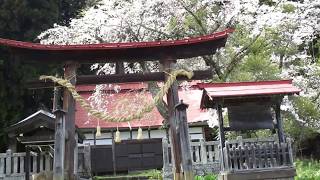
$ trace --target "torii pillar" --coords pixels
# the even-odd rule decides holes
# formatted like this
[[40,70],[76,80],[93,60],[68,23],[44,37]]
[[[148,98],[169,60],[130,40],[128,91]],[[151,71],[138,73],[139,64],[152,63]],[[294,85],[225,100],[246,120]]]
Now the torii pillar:
[[[167,101],[169,117],[169,122],[171,138],[171,142],[170,143],[172,147],[172,153],[174,161],[173,162],[173,169],[172,169],[174,177],[174,180],[182,180],[183,176],[181,169],[181,161],[182,163],[181,154],[181,149],[179,135],[177,131],[177,127],[178,123],[176,122],[175,113],[175,105],[179,103],[178,88],[177,82],[174,82],[167,92]],[[165,71],[166,72],[170,73],[174,68],[175,62],[175,60],[171,60],[169,59],[161,62]],[[168,73],[166,76],[166,81],[170,75]]]
[[[63,96],[63,108],[66,113],[65,118],[65,133],[66,139],[65,144],[64,165],[64,170],[66,179],[71,180],[75,180],[76,174],[74,174],[75,170],[74,163],[75,158],[74,149],[76,148],[75,133],[75,100],[67,89],[64,89]],[[64,78],[69,80],[72,85],[76,85],[76,73],[78,65],[77,63],[71,62],[67,62],[65,63],[64,72]]]

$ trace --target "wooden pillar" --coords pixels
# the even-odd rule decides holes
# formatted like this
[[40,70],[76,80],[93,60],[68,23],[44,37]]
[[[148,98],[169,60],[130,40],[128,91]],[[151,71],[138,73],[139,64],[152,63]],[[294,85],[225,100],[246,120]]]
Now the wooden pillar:
[[64,154],[65,146],[65,133],[64,129],[65,123],[65,112],[61,110],[57,109],[59,110],[54,111],[54,113],[56,117],[55,136],[54,156],[53,175],[53,180],[64,180],[64,168],[65,152]]
[[96,131],[93,131],[94,142],[94,146],[96,146]]
[[220,159],[221,171],[224,171],[224,156],[223,149],[225,146],[225,138],[224,129],[223,120],[222,107],[222,103],[220,102],[218,102],[217,106],[216,104],[216,109],[218,114],[219,128],[220,144]]
[[131,127],[130,129],[130,138],[132,141],[133,137],[133,133]]
[[281,113],[280,104],[282,103],[278,102],[277,103],[275,107],[276,120],[277,124],[278,133],[279,143],[281,143],[285,141],[284,133],[283,129],[283,125],[281,117]]
[[77,180],[78,178],[78,133],[75,133],[75,137],[74,135],[75,141],[74,156],[74,174],[76,177]]
[[168,170],[169,164],[169,155],[168,148],[169,150],[168,145],[168,140],[165,136],[162,140],[163,156],[163,173],[164,173]]
[[[176,82],[175,82],[168,91],[167,96],[167,103],[168,107],[169,121],[171,137],[171,145],[173,153],[173,160],[174,160],[172,164],[173,165],[173,169],[174,179],[177,180],[182,179],[181,168],[180,169],[181,163],[181,151],[180,140],[178,134],[176,130],[177,128],[177,124],[175,116],[175,105],[179,103],[178,90],[178,86]],[[167,60],[167,61],[162,62],[165,71],[169,73],[174,69],[174,61]],[[170,75],[166,75],[166,81]]]
[[200,140],[201,154],[201,163],[206,164],[207,164],[208,159],[207,158],[207,153],[205,141],[202,137]]
[[124,63],[125,62],[116,62],[116,74],[125,74]]
[[178,128],[179,132],[181,145],[182,163],[183,170],[184,176],[184,180],[193,180],[193,170],[192,165],[191,148],[189,135],[187,117],[186,110],[188,106],[187,104],[183,103],[182,99],[181,102],[175,106],[176,112],[176,120],[177,118],[179,124]]
[[40,168],[41,158],[41,152],[39,151],[37,151],[37,155],[36,160],[37,164],[36,168],[36,172],[38,173],[42,170]]
[[151,139],[151,130],[149,126],[148,131],[148,139]]
[[10,177],[12,173],[11,170],[12,172],[12,153],[11,149],[8,149],[6,152],[6,161],[5,159],[6,165],[6,175]]
[[[64,162],[66,175],[68,180],[73,180],[75,179],[74,170],[74,148],[77,148],[75,144],[76,143],[74,138],[75,136],[75,101],[71,94],[68,90],[65,89],[63,95],[63,108],[66,113],[65,118],[65,133],[66,137],[65,150],[65,160]],[[72,85],[76,85],[76,76],[77,64],[72,62],[68,62],[65,64],[64,77],[64,78],[69,80]]]
[[10,151],[14,153],[17,152],[17,140],[15,136],[14,137],[10,137],[8,134],[9,137],[8,142],[9,140],[8,145],[9,143],[9,149],[12,150]]
[[[61,89],[63,88],[57,87],[55,85],[54,90],[53,105],[53,112],[59,109],[61,109],[61,99],[62,101],[61,96]],[[59,77],[59,75],[57,72],[56,77]]]
[[26,153],[25,168],[25,180],[30,180],[30,158],[31,160],[30,155],[30,147],[28,146],[26,146]]
[[[65,122],[64,111],[61,111],[61,103],[60,105],[61,99],[61,88],[56,87],[54,88],[53,109],[53,113],[54,113],[56,117],[55,122],[55,135],[53,163],[53,180],[64,180],[64,157],[65,139],[65,135],[64,130]],[[48,165],[46,161],[46,170],[50,169]],[[58,75],[59,74],[55,75],[58,76]]]
[[114,132],[112,129],[112,155],[113,169],[113,174],[116,175],[116,169],[117,171],[116,166],[116,157],[115,159],[116,153],[115,155],[116,151],[115,153],[116,149],[115,148],[115,139]]
[[85,144],[84,149],[84,161],[86,172],[91,175],[92,171],[91,168],[92,170],[91,165],[91,150],[90,143],[86,143],[88,144]]

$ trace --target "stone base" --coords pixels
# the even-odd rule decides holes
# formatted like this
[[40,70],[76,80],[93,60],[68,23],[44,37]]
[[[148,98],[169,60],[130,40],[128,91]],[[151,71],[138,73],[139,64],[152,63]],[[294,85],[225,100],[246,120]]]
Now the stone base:
[[[203,164],[193,164],[193,171],[194,175],[199,175],[203,176],[203,175],[215,173],[215,174],[219,172],[220,168],[220,166],[219,162],[215,162],[217,163]],[[171,180],[173,179],[172,166],[167,167],[169,168],[163,169],[163,179],[166,180]]]
[[245,170],[234,172],[220,172],[218,179],[221,180],[293,180],[295,175],[296,175],[296,171],[295,168],[291,167],[281,167],[277,168],[263,169]]

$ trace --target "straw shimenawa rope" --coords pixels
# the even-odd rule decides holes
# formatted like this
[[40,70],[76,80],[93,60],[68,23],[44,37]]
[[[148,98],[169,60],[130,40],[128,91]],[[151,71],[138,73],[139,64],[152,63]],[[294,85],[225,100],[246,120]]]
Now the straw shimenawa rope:
[[175,70],[175,71],[170,72],[167,80],[153,100],[153,102],[146,105],[144,107],[137,111],[137,113],[123,116],[119,117],[114,117],[103,112],[99,111],[95,109],[80,95],[78,93],[76,90],[75,86],[72,85],[68,80],[51,76],[40,76],[40,80],[50,80],[64,87],[71,93],[73,97],[80,105],[82,107],[91,115],[99,119],[106,121],[118,122],[122,122],[129,121],[137,119],[141,119],[145,113],[151,112],[156,105],[157,104],[163,99],[163,97],[168,91],[171,86],[176,80],[177,76],[185,76],[191,79],[193,75],[193,72],[189,72],[184,70]]

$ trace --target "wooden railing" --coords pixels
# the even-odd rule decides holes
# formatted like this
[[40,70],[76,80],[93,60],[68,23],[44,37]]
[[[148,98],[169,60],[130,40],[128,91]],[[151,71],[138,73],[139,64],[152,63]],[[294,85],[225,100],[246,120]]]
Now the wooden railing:
[[191,142],[191,154],[193,158],[193,163],[199,164],[205,164],[215,162],[219,162],[219,153],[218,148],[219,142],[217,141],[207,141],[207,142],[202,139],[201,138],[199,142]]
[[[10,149],[4,153],[0,153],[0,179],[6,177],[20,177],[22,178],[22,180],[25,175],[26,158],[26,154],[25,152],[21,153],[12,153]],[[30,155],[30,162],[29,166],[30,170],[30,175],[37,173],[41,171],[51,171],[52,169],[53,160],[51,156],[47,153],[44,152],[39,154],[31,152]]]
[[271,143],[278,142],[278,141],[277,137],[260,138],[249,138],[243,139],[242,136],[238,136],[236,139],[232,140],[228,140],[226,143],[227,146],[228,144],[230,148],[231,147],[234,145],[236,146],[241,145],[249,145],[253,144],[254,145],[266,143]]
[[[193,164],[202,164],[219,163],[219,155],[218,146],[219,142],[217,141],[207,141],[207,142],[202,139],[201,138],[199,142],[192,142],[190,143],[191,147],[191,155],[193,162]],[[163,162],[164,168],[171,166],[172,160],[171,148],[171,144],[168,144],[168,141],[165,137],[163,140]]]
[[224,152],[224,160],[225,158],[224,170],[229,171],[238,171],[252,169],[258,169],[278,167],[293,167],[293,158],[291,144],[291,140],[288,138],[286,142],[280,143],[271,139],[260,140],[248,139],[249,140],[238,138],[237,140],[233,141],[226,142],[223,152]]
[[[291,139],[287,138],[285,143],[279,143],[276,137],[274,138],[257,138],[243,139],[239,136],[236,140],[230,140],[226,142],[223,151],[224,159],[225,163],[222,165],[226,171],[238,171],[252,169],[258,169],[278,167],[293,167],[293,157],[291,143]],[[210,141],[206,142],[202,139],[198,142],[191,142],[191,154],[194,165],[201,164],[220,163],[219,141]],[[170,145],[165,137],[163,140],[163,165],[164,169],[165,169],[171,166],[172,162],[171,143]]]
[[[26,152],[18,153],[14,153],[9,149],[4,153],[0,153],[0,180],[5,179],[24,179],[25,175],[26,163]],[[30,152],[30,156],[29,171],[30,177],[35,174],[45,171],[53,171],[53,154],[49,154],[48,152],[44,152],[38,153]],[[91,176],[91,168],[90,149],[90,145],[86,144],[78,149],[78,163],[75,165],[78,166],[77,173],[83,176]]]

